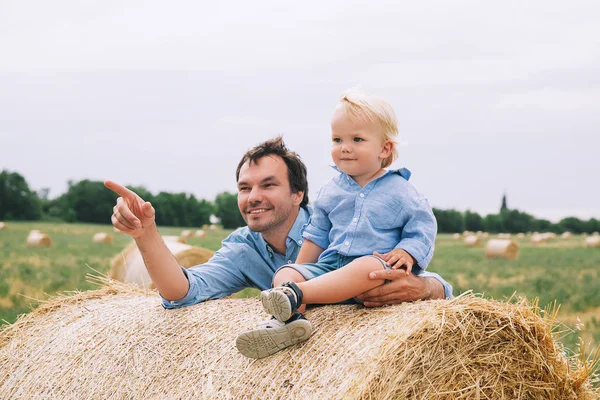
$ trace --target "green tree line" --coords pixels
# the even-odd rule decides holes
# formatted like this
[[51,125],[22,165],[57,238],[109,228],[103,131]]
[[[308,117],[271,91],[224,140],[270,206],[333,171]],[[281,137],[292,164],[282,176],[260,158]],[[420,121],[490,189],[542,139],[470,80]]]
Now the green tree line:
[[[16,172],[4,170],[0,174],[0,220],[51,220],[71,222],[109,223],[117,195],[105,187],[102,181],[82,180],[77,182],[69,181],[67,191],[58,197],[50,199],[46,188],[37,193],[31,189],[23,176]],[[215,203],[202,199],[197,199],[193,194],[161,192],[157,194],[152,193],[142,186],[128,186],[145,200],[151,202],[157,211],[155,220],[159,226],[199,227],[210,222],[210,216],[214,214],[220,218],[224,228],[231,229],[245,225],[237,208],[237,195],[225,192],[217,195]]]
[[[110,223],[110,218],[117,195],[104,187],[103,182],[86,180],[76,182],[68,181],[68,191],[53,199],[48,199],[48,190],[42,190],[38,193],[30,189],[24,177],[17,173],[4,170],[0,174],[0,220],[56,220],[70,222]],[[587,221],[572,217],[567,217],[556,223],[536,218],[528,213],[506,207],[506,196],[504,195],[499,213],[483,216],[468,210],[464,212],[433,208],[438,224],[438,233],[449,233],[468,231],[484,231],[492,233],[547,232],[561,233],[567,231],[574,233],[591,233],[600,230],[600,221],[593,218]],[[236,194],[225,192],[218,194],[213,202],[196,198],[193,194],[161,192],[155,195],[142,186],[129,187],[147,201],[151,202],[157,211],[156,220],[158,225],[167,226],[198,227],[209,223],[211,214],[217,216],[225,229],[234,229],[245,224],[238,210]]]

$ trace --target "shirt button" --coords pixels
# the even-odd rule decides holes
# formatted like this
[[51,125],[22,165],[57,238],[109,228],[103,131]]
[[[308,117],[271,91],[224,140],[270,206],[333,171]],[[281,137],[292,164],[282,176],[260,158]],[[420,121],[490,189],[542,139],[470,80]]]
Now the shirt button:
[[353,222],[357,222],[358,220],[358,218],[353,218]]
[[346,241],[344,244],[347,246],[351,245],[350,244],[350,242]]
[[298,243],[301,244],[304,242],[301,240],[299,240]]
[[364,196],[364,193],[360,193],[359,196],[362,198],[364,198],[365,194]]
[[288,260],[287,263],[290,264],[292,263],[292,260]]

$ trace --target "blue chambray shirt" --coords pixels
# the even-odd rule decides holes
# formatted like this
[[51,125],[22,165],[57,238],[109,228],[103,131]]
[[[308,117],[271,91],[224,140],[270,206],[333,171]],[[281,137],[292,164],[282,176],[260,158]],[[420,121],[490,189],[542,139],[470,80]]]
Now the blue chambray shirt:
[[[254,232],[245,227],[233,232],[222,242],[222,246],[208,262],[188,269],[181,267],[189,282],[190,288],[184,298],[174,301],[169,301],[161,297],[163,307],[170,309],[193,305],[206,300],[221,298],[230,295],[248,287],[264,290],[270,288],[274,274],[281,266],[295,262],[302,243],[302,228],[308,223],[312,210],[310,206],[305,209],[301,208],[295,222],[290,231],[286,240],[286,256],[279,254],[272,250],[260,233]],[[452,298],[452,287],[437,274],[428,272],[423,272],[422,276],[433,277],[439,280],[444,287],[446,298]]]
[[385,253],[397,248],[405,250],[415,258],[416,264],[413,268],[414,275],[420,275],[432,259],[437,228],[437,223],[428,200],[415,189],[408,181],[411,175],[409,169],[390,170],[362,187],[348,175],[333,166],[340,173],[323,186],[318,192],[310,222],[303,232],[303,236],[325,250],[320,256],[319,260],[335,253],[346,256],[355,256],[370,255],[374,251]]

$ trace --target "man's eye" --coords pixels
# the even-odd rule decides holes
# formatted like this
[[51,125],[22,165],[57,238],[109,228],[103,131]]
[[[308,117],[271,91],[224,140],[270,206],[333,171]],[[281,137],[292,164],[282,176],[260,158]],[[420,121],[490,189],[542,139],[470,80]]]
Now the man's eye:
[[237,190],[240,192],[248,191],[250,189],[246,187],[241,187]]
[[359,137],[355,137],[357,138],[354,138],[354,142],[362,142],[363,140],[363,139]]

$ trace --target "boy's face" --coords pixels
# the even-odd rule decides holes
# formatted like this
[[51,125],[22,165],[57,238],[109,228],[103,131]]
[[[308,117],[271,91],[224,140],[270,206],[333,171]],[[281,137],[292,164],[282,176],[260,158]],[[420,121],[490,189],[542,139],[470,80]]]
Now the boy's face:
[[333,115],[331,124],[332,136],[332,144],[331,155],[336,166],[351,177],[363,187],[381,168],[382,161],[390,155],[392,146],[391,142],[384,140],[383,130],[379,123],[370,121],[365,118],[359,118],[355,119],[347,116],[342,108],[338,106]]
[[256,164],[246,163],[241,167],[238,182],[238,207],[250,230],[268,235],[271,231],[275,232],[280,226],[286,226],[295,220],[299,206],[303,198],[303,192],[292,193],[289,182],[287,165],[280,156],[271,155],[258,159]]

